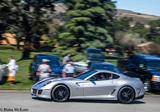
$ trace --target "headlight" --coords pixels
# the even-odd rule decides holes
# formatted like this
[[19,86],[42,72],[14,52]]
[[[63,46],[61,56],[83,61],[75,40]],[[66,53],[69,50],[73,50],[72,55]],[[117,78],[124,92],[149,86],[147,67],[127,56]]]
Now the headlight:
[[154,75],[152,77],[152,81],[156,81],[160,82],[160,76]]

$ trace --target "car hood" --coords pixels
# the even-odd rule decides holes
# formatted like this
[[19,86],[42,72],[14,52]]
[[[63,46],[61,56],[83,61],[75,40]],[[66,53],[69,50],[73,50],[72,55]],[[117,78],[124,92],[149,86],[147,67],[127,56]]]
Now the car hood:
[[[44,79],[40,81],[39,81],[32,86],[32,89],[38,89],[43,87],[53,82],[54,83],[55,82],[56,83],[68,83],[74,81],[75,82],[76,81],[80,81],[80,79],[72,78],[47,78],[45,79]],[[67,81],[68,82],[66,82],[66,81]]]
[[79,81],[81,79],[71,78],[73,77],[61,78],[56,78],[48,77],[50,78],[46,78],[40,81],[39,81],[32,86],[33,87],[37,87],[38,85],[38,87],[45,84],[49,82],[59,82],[72,81],[77,81],[75,80]]
[[55,78],[49,79],[47,80],[54,81],[67,81],[80,80],[80,79],[75,78],[71,77],[68,77],[64,78]]
[[156,69],[158,70],[149,70],[150,73],[154,75],[160,75],[160,69]]

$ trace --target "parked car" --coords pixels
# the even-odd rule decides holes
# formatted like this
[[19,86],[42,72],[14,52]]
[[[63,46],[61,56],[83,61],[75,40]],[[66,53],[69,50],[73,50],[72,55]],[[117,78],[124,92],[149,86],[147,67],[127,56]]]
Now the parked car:
[[103,62],[105,58],[105,57],[101,49],[93,48],[87,48],[85,51],[85,53],[87,61],[85,62],[74,62],[74,64],[73,64],[75,68],[77,73],[81,73],[87,70],[88,70],[89,66],[94,62]]
[[90,70],[106,70],[114,72],[119,72],[118,68],[113,64],[112,63],[104,62],[92,62],[88,67],[88,63],[86,62],[74,62],[73,67],[74,65],[76,73],[80,73]]
[[50,61],[46,62],[48,63],[48,66],[49,64],[52,70],[52,72],[50,76],[53,77],[61,77],[62,72],[62,68],[61,66],[59,57],[55,55],[40,54],[36,54],[38,55],[35,55],[29,67],[29,79],[34,80],[36,80],[36,72],[38,72],[38,67],[41,63],[42,65],[42,59],[46,59]]
[[93,48],[87,48],[85,51],[86,56],[87,60],[87,62],[103,62],[105,58],[105,57],[101,49]]
[[118,69],[114,64],[106,62],[95,62],[91,64],[89,68],[89,70],[106,70],[114,72],[117,72],[118,74],[119,70]]
[[4,68],[3,65],[5,63],[1,62],[1,59],[0,61],[0,84],[4,84],[6,82],[7,76],[7,68]]
[[73,65],[75,68],[76,74],[78,74],[84,72],[88,70],[88,63],[86,62],[74,62]]
[[120,71],[125,73],[127,75],[132,77],[136,77],[140,78],[143,82],[145,86],[146,87],[144,87],[146,91],[149,91],[153,89],[160,90],[160,57],[155,56],[151,55],[141,54],[136,54],[132,55],[129,59],[120,59],[118,62],[118,67]]
[[[59,102],[63,102],[69,100],[67,99],[84,98],[96,98],[110,100],[117,100],[121,103],[131,103],[136,99],[143,98],[144,94],[144,86],[140,80],[141,79],[135,78],[131,78],[122,74],[108,71],[104,70],[95,70],[93,71],[89,71],[79,75],[78,76],[74,78],[70,77],[66,78],[48,78],[38,82],[33,85],[31,90],[31,94],[33,98],[40,98],[51,99],[54,101]],[[102,79],[101,77],[103,74],[104,78]]]

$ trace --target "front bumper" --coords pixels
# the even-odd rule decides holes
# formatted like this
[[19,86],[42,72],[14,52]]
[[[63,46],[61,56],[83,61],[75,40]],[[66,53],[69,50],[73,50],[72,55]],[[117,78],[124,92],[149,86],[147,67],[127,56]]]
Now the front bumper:
[[32,88],[31,90],[31,94],[33,98],[40,98],[51,99],[50,90],[48,89],[44,90],[46,89],[38,89]]
[[159,90],[160,90],[160,82],[152,81],[151,85],[152,87],[152,89]]
[[139,96],[135,98],[137,99],[141,99],[144,98],[144,95]]

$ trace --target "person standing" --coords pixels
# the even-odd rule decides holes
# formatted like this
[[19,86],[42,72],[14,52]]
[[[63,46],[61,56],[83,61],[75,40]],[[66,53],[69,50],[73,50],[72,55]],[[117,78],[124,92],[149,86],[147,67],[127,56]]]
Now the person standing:
[[63,62],[62,63],[63,65],[67,64],[67,61],[68,63],[71,59],[70,60],[71,54],[69,51],[66,56],[63,58]]
[[9,63],[5,66],[7,66],[9,71],[8,78],[8,82],[11,82],[12,85],[15,84],[15,80],[16,70],[18,69],[16,63],[15,58],[14,60],[13,56],[9,56],[11,57],[8,57]]
[[39,65],[37,74],[35,75],[39,76],[39,80],[41,80],[45,78],[49,77],[49,73],[53,71],[51,70],[50,66],[46,63],[50,60],[44,59],[42,59],[42,63],[43,64]]
[[66,77],[73,77],[75,74],[75,67],[73,66],[73,62],[72,61],[68,61],[70,62],[66,64],[63,69],[63,78]]

